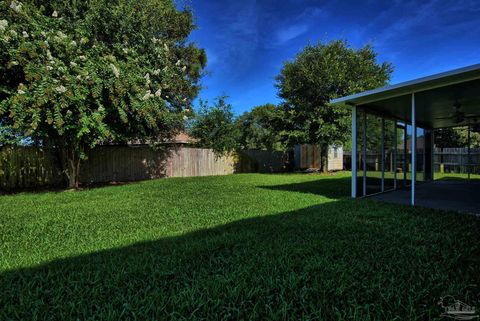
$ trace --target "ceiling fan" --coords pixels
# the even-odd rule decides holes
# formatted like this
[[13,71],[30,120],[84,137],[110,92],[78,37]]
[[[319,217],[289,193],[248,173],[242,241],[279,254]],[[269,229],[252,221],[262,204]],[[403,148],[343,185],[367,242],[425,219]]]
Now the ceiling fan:
[[470,114],[464,114],[466,113],[461,110],[461,104],[457,102],[453,105],[454,111],[449,116],[445,117],[437,117],[434,119],[443,120],[453,120],[455,124],[461,123],[467,119],[469,120],[473,120],[473,123],[476,123],[479,116],[478,115]]

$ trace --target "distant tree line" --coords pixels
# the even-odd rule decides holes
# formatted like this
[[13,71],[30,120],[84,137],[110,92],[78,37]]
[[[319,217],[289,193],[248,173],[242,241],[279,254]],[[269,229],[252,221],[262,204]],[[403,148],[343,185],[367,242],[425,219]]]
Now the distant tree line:
[[312,144],[319,145],[323,152],[322,168],[325,168],[326,151],[329,145],[346,143],[350,136],[350,111],[345,108],[333,107],[328,104],[331,99],[367,90],[386,85],[390,78],[393,69],[390,63],[377,63],[377,55],[370,45],[357,49],[353,48],[345,41],[334,41],[327,44],[308,45],[291,61],[286,62],[276,78],[276,85],[281,102],[277,105],[269,104],[256,107],[238,117],[234,116],[232,109],[223,96],[210,106],[204,102],[201,103],[200,111],[190,125],[190,133],[199,139],[201,145],[211,147],[220,152],[242,148],[284,151],[298,144]]
[[[439,129],[435,131],[435,146],[439,148],[464,148],[468,146],[468,127],[460,127],[458,128],[449,128]],[[480,148],[480,125],[471,126],[470,141],[470,146],[474,148]]]

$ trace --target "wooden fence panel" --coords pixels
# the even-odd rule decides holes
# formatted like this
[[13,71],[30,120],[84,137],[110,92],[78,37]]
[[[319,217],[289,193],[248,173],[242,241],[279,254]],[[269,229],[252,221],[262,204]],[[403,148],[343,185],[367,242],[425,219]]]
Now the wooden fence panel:
[[[148,146],[138,146],[100,146],[90,151],[87,160],[82,162],[80,170],[80,182],[84,184],[133,181],[166,177],[182,177],[216,175],[224,175],[247,172],[256,172],[263,167],[264,171],[282,171],[284,162],[284,154],[263,151],[245,152],[236,153],[229,156],[218,156],[210,149],[178,147],[165,151],[153,149]],[[60,186],[65,178],[55,159],[54,153],[50,150],[45,150],[35,147],[8,147],[0,150],[0,190],[10,191],[47,186]]]
[[48,151],[34,147],[5,147],[0,150],[0,189],[20,189],[33,188],[43,186],[52,186],[60,184],[63,180],[61,171],[56,164],[54,156]]
[[480,148],[470,148],[470,160],[468,157],[468,148],[435,148],[434,155],[434,160],[435,170],[442,172],[468,173],[468,168],[470,168],[470,173],[479,174],[480,172]]

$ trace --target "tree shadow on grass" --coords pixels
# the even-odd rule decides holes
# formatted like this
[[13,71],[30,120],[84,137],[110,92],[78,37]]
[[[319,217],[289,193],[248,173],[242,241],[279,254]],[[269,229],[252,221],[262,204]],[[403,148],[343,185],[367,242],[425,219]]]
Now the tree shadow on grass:
[[258,186],[257,187],[271,190],[284,191],[295,192],[319,195],[335,199],[342,198],[350,195],[350,188],[351,178],[347,177],[338,178],[333,176],[332,178],[327,178],[323,177],[317,180],[291,184]]
[[438,319],[440,313],[435,303],[442,294],[459,295],[468,284],[479,284],[480,252],[480,222],[471,217],[461,217],[373,202],[344,199],[277,215],[253,218],[187,234],[54,261],[39,266],[4,272],[0,275],[0,320],[191,320],[254,319],[388,320]]

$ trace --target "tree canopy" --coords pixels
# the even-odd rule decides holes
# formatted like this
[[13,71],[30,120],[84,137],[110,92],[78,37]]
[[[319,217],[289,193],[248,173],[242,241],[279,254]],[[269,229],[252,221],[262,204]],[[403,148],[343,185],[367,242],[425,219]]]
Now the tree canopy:
[[160,141],[168,139],[181,129],[192,102],[200,88],[199,81],[206,63],[205,51],[186,41],[194,27],[192,14],[188,9],[178,10],[172,0],[145,0],[140,2],[133,0],[100,0],[78,1],[74,0],[24,1],[0,1],[0,126],[7,128],[10,137],[27,137],[37,144],[54,148],[58,151],[68,177],[70,186],[78,186],[78,168],[86,150],[98,144],[124,142],[134,139],[146,139]]
[[281,139],[281,124],[283,121],[284,114],[282,109],[273,104],[268,104],[255,107],[250,111],[248,111],[241,115],[237,120],[237,124],[239,128],[240,136],[240,146],[244,149],[254,149],[278,151],[285,151],[285,145]]
[[240,147],[239,142],[240,133],[236,122],[236,118],[233,112],[231,104],[228,104],[224,95],[215,99],[214,103],[211,105],[208,101],[200,100],[199,105],[199,109],[189,124],[189,134],[197,140],[197,145],[201,147],[210,148],[218,155],[223,155],[233,151]]
[[327,44],[308,45],[298,54],[294,60],[285,63],[280,73],[276,78],[279,97],[283,99],[282,107],[284,111],[284,139],[289,146],[299,143],[315,144],[325,146],[337,143],[344,143],[348,138],[350,131],[349,113],[348,109],[329,106],[329,101],[334,98],[359,92],[385,85],[389,80],[393,69],[390,63],[377,63],[377,53],[368,45],[359,49],[352,48],[346,41],[333,41]]
[[[439,129],[435,131],[435,146],[439,148],[466,148],[468,145],[468,131],[467,127],[460,127],[456,128],[447,128]],[[470,146],[476,148],[480,147],[480,126],[471,126],[470,141]]]

